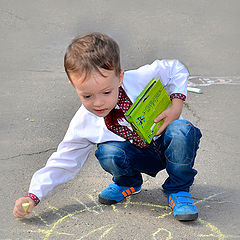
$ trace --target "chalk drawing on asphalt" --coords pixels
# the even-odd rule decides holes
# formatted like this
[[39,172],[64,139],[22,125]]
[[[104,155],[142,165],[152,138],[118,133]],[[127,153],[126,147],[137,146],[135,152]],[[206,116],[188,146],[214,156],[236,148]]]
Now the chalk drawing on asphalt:
[[[151,225],[151,220],[145,223],[147,229],[153,229],[153,232],[147,232],[146,236],[142,236],[146,239],[162,240],[178,239],[178,232],[171,228],[171,226],[166,227],[166,223],[161,222],[161,219],[172,217],[172,209],[168,206],[144,202],[138,202],[132,201],[131,196],[121,203],[109,206],[99,204],[97,200],[97,195],[86,194],[90,202],[86,203],[80,199],[72,197],[68,201],[76,207],[70,209],[70,208],[59,209],[53,206],[48,205],[47,208],[48,212],[42,213],[39,215],[34,211],[35,217],[23,220],[24,227],[29,239],[29,233],[33,239],[37,239],[50,240],[55,238],[80,240],[93,239],[102,239],[109,240],[114,239],[117,233],[119,237],[121,232],[125,230],[128,231],[128,227],[132,230],[131,225],[135,220],[133,214],[140,211],[135,209],[140,207],[142,214],[149,214],[155,219],[159,220],[159,226]],[[201,233],[197,235],[198,239],[222,240],[229,239],[237,239],[239,236],[229,234],[225,234],[216,226],[214,224],[200,218],[197,220],[198,228]],[[120,229],[119,226],[115,221],[106,222],[102,221],[111,217],[115,215],[119,218],[123,216],[126,220],[129,226],[125,225],[127,229]],[[204,202],[223,193],[217,193],[200,200],[196,201],[196,204]],[[91,217],[94,223],[87,225],[84,222],[84,216]],[[86,231],[81,234],[79,233],[79,229],[85,229]],[[196,239],[196,236],[190,236],[189,234],[188,239]],[[36,221],[36,227],[34,227],[34,221]],[[54,219],[50,216],[55,215]],[[129,215],[124,216],[127,212]],[[30,227],[31,225],[31,229],[26,229]],[[187,232],[190,234],[191,230]],[[41,223],[39,228],[39,222]]]
[[191,76],[189,77],[188,86],[191,87],[203,86],[218,85],[227,85],[225,84],[232,85],[240,85],[240,76],[219,77],[215,77],[199,76]]

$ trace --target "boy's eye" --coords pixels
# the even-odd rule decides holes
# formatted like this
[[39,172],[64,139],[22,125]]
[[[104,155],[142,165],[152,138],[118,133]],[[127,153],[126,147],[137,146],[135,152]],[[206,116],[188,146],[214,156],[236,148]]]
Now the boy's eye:
[[104,92],[105,95],[107,95],[111,93],[111,91],[108,91]]
[[87,99],[91,97],[90,95],[83,96],[85,99]]

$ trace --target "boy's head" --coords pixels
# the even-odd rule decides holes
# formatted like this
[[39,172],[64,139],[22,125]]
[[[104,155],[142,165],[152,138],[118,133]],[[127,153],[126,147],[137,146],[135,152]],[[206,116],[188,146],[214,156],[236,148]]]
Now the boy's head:
[[120,56],[120,52],[118,44],[114,40],[108,36],[104,34],[98,33],[91,33],[89,34],[76,37],[68,47],[65,54],[64,60],[64,64],[65,70],[68,76],[70,81],[71,81],[70,73],[74,73],[78,72],[86,77],[94,70],[100,73],[99,69],[114,70],[117,77],[121,73]]
[[104,34],[96,33],[92,33],[87,35],[81,36],[74,39],[67,49],[64,60],[65,70],[71,83],[74,87],[81,100],[82,104],[86,107],[87,110],[100,117],[104,117],[116,106],[118,98],[118,89],[122,82],[124,73],[121,69],[120,62],[120,53],[118,45],[114,40]]

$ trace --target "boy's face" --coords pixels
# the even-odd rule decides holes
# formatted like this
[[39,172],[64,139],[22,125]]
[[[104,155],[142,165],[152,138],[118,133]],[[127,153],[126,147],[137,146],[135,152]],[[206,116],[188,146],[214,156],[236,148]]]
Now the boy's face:
[[84,76],[78,73],[70,73],[69,76],[76,91],[80,98],[82,103],[87,110],[100,117],[106,117],[110,111],[116,106],[118,98],[118,89],[122,82],[124,73],[122,70],[119,76],[116,75],[114,70],[110,70],[100,69],[101,73],[105,76],[103,76],[95,70],[90,73],[88,77],[84,80]]

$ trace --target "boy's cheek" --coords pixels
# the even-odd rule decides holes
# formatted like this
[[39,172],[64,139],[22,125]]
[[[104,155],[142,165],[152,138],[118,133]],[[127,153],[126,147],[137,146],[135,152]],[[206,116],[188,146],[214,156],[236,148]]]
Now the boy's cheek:
[[81,101],[82,105],[88,110],[91,111],[91,108],[83,101]]
[[87,104],[84,98],[80,96],[79,97],[81,102],[86,108],[87,106]]

